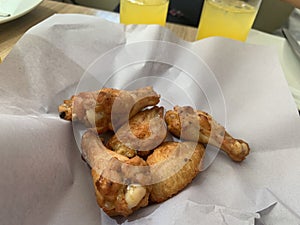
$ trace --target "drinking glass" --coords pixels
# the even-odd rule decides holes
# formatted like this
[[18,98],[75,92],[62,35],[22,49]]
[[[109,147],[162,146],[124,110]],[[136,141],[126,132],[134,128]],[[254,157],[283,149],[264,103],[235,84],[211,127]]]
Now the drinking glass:
[[169,0],[121,0],[120,3],[120,22],[124,24],[158,24],[164,26],[166,22],[167,12],[168,10]]
[[252,26],[258,11],[259,7],[261,3],[261,0],[205,0],[203,6],[197,34],[197,40],[212,36],[220,36],[242,41],[245,41]]

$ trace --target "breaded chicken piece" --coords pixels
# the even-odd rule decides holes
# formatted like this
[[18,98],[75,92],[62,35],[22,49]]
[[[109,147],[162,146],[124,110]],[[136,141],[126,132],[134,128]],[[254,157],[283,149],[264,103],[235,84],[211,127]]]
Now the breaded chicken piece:
[[196,177],[200,170],[202,160],[205,152],[204,147],[202,144],[190,142],[165,142],[160,146],[154,150],[154,151],[147,159],[147,163],[149,164],[152,176],[152,189],[150,195],[151,201],[156,202],[162,202],[170,198],[185,188]]
[[187,106],[183,107],[176,106],[174,109],[166,112],[165,119],[169,131],[174,135],[184,140],[195,141],[204,144],[209,144],[217,147],[226,152],[231,159],[238,162],[244,160],[250,151],[249,145],[245,141],[238,139],[233,138],[230,134],[226,132],[224,127],[220,125],[208,114],[204,112],[199,110],[195,110],[191,107]]
[[111,137],[107,143],[107,147],[120,154],[131,158],[137,155],[143,158],[145,158],[151,153],[153,149],[160,145],[165,139],[167,135],[167,129],[163,118],[164,116],[164,108],[156,106],[150,109],[147,109],[138,113],[129,120],[129,122],[120,127],[114,136]]
[[90,129],[83,136],[81,145],[82,145],[83,156],[92,168],[91,171],[98,205],[110,216],[115,216],[119,215],[124,216],[128,216],[138,209],[147,206],[150,192],[151,190],[151,177],[149,168],[144,160],[137,156],[130,159],[122,155],[116,153],[106,148],[102,143],[97,133]]
[[88,127],[96,127],[99,134],[107,131],[116,129],[123,124],[130,118],[147,106],[154,106],[159,102],[160,96],[154,91],[152,87],[145,87],[132,91],[121,90],[109,88],[104,88],[98,91],[92,92],[83,92],[71,97],[71,99],[63,101],[65,102],[59,106],[58,110],[62,119],[71,120],[77,120],[83,123]]

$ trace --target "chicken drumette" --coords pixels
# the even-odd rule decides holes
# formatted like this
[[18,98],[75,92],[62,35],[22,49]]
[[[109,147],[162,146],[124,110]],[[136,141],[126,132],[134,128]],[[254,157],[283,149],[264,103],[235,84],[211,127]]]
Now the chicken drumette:
[[63,104],[60,105],[58,110],[61,118],[68,120],[77,120],[83,123],[88,127],[96,127],[99,134],[107,131],[116,129],[123,124],[130,118],[146,107],[155,105],[160,101],[160,96],[154,91],[152,87],[146,87],[131,91],[121,90],[109,88],[104,88],[98,91],[92,92],[83,92],[73,96],[69,100],[65,100]]
[[174,110],[170,110],[166,112],[165,119],[169,131],[174,135],[184,140],[197,141],[203,144],[210,144],[219,148],[228,154],[231,159],[235,161],[243,161],[248,154],[250,150],[249,145],[245,141],[238,139],[233,138],[230,134],[226,132],[224,127],[219,124],[208,114],[204,112],[199,110],[195,110],[191,107],[187,106],[183,107],[175,106]]
[[129,121],[129,123],[126,123],[119,128],[114,136],[108,141],[107,146],[108,148],[113,150],[118,153],[126,156],[131,158],[137,155],[143,158],[145,158],[151,153],[153,149],[160,145],[165,139],[167,134],[167,130],[163,119],[164,115],[164,108],[155,106],[155,107],[140,112],[133,116]]
[[116,215],[128,216],[141,207],[147,206],[151,188],[151,177],[149,168],[144,160],[137,156],[130,159],[124,156],[107,149],[102,143],[97,133],[92,130],[88,130],[83,136],[81,145],[82,145],[83,156],[91,167],[91,171],[96,195],[98,205],[110,216],[118,216]]
[[196,177],[199,172],[201,168],[201,163],[204,156],[204,149],[203,145],[198,143],[192,142],[164,142],[162,145],[155,149],[153,153],[147,158],[147,162],[150,167],[152,178],[152,189],[150,193],[150,197],[151,201],[156,202],[162,202],[168,199],[182,190]]

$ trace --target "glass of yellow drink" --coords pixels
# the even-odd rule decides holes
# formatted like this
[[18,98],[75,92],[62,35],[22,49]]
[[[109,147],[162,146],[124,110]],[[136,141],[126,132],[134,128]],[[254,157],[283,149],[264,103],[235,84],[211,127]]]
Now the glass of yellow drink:
[[199,24],[197,36],[197,40],[212,36],[220,36],[242,41],[245,41],[252,26],[259,8],[261,0],[205,0],[203,7]]
[[121,0],[120,3],[120,22],[124,24],[158,24],[164,26],[166,22],[167,12],[168,10],[169,0]]

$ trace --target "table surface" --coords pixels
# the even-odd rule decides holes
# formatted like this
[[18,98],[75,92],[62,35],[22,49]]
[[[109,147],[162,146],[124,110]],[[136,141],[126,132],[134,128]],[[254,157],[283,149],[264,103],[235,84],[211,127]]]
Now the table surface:
[[[29,13],[17,19],[0,25],[0,60],[5,58],[9,53],[15,44],[22,36],[28,29],[42,21],[47,18],[56,13],[77,13],[98,16],[104,18],[106,17],[111,18],[118,18],[118,14],[97,9],[80,6],[47,0],[44,0],[42,3]],[[185,26],[169,23],[167,23],[166,26],[181,38],[188,41],[194,41],[197,31],[197,29],[193,27]]]

